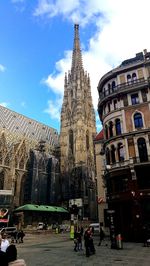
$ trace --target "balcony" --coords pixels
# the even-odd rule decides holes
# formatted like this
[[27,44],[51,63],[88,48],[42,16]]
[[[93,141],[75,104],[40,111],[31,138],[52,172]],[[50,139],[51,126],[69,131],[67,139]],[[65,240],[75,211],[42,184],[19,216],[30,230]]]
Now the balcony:
[[[111,163],[109,166],[109,171],[117,170],[118,169],[122,169],[129,168],[129,166],[134,165],[144,165],[142,166],[149,164],[150,164],[150,156],[146,157],[148,158],[144,158],[134,157],[127,160],[121,161],[120,162],[118,161],[114,162],[116,163]],[[101,169],[103,170],[103,175],[105,171],[105,169]]]
[[101,104],[104,99],[107,98],[111,98],[112,96],[114,97],[120,93],[126,92],[126,93],[131,91],[135,88],[136,90],[141,88],[146,87],[149,85],[149,79],[146,79],[142,78],[140,79],[136,79],[136,80],[124,83],[118,85],[112,89],[112,88],[109,90],[104,91],[106,92],[102,92],[100,93],[99,104]]

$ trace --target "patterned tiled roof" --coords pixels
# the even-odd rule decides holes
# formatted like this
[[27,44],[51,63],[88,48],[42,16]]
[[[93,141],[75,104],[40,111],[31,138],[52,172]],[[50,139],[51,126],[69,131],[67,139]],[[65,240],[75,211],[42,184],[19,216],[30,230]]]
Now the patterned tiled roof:
[[23,136],[34,141],[38,141],[43,140],[52,146],[54,146],[58,144],[58,134],[57,130],[46,125],[29,118],[28,118],[5,107],[1,106],[0,107],[0,127],[1,129],[5,129],[15,135],[20,136],[18,135]]

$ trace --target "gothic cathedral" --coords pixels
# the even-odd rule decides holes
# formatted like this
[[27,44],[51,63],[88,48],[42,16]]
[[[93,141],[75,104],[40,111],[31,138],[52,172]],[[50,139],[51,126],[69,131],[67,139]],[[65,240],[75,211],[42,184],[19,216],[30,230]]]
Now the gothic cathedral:
[[87,217],[91,219],[96,219],[96,192],[95,169],[94,147],[93,140],[96,134],[95,114],[92,102],[90,82],[89,75],[84,70],[82,62],[82,55],[80,47],[79,30],[79,26],[77,23],[74,27],[74,40],[71,70],[65,75],[64,88],[64,95],[61,113],[60,145],[61,153],[61,167],[62,185],[64,201],[79,199],[82,201],[82,207],[80,211],[81,218]]

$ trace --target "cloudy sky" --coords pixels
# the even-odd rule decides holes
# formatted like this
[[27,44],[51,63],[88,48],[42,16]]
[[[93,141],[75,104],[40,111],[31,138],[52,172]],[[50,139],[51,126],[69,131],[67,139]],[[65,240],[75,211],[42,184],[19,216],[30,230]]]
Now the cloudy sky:
[[[146,0],[140,1],[130,0],[0,0],[0,100],[0,104],[26,116],[34,119],[55,128],[59,131],[60,125],[60,110],[62,101],[64,86],[64,73],[71,69],[71,58],[73,45],[74,29],[74,23],[80,24],[80,38],[83,57],[83,62],[84,68],[90,75],[93,100],[95,111],[97,110],[98,97],[97,88],[98,83],[103,74],[120,64],[123,60],[135,56],[135,54],[146,49],[150,52],[150,36],[149,32],[150,18],[150,1]],[[100,124],[96,111],[97,131],[100,131]]]

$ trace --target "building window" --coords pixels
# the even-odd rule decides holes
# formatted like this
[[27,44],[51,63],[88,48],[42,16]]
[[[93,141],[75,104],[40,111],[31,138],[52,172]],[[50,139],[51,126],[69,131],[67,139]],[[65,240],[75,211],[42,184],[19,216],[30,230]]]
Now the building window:
[[108,112],[112,111],[111,110],[110,103],[108,103]]
[[133,73],[132,76],[132,81],[135,82],[136,82],[137,78],[136,73]]
[[71,129],[69,132],[69,147],[73,155],[73,131]]
[[148,157],[146,143],[144,138],[139,138],[137,142],[138,146],[138,150],[139,154],[140,162],[143,162],[148,161]]
[[118,157],[119,161],[124,161],[124,151],[123,144],[121,143],[119,143],[117,149],[118,153]]
[[124,107],[128,106],[128,100],[127,95],[124,95],[123,97],[123,101]]
[[110,95],[111,91],[111,86],[109,82],[108,87],[108,92]]
[[131,97],[131,101],[132,105],[139,104],[139,98],[138,93],[134,93],[136,94],[132,94]]
[[115,146],[113,144],[111,147],[111,162],[114,163],[116,162],[115,151]]
[[4,172],[1,172],[0,175],[0,190],[3,190],[4,188]]
[[88,151],[89,149],[89,132],[87,130],[86,135],[86,147]]
[[121,126],[120,119],[116,119],[115,123],[116,135],[120,135],[121,133]]
[[116,86],[116,85],[115,81],[112,81],[112,91],[114,91]]
[[107,140],[108,138],[108,126],[106,124],[105,129],[105,136]]
[[127,81],[130,85],[132,78],[131,80],[131,75],[129,73],[127,76]]
[[115,98],[114,103],[114,110],[118,109],[117,108],[117,100]]
[[141,91],[142,97],[143,102],[147,102],[147,91],[145,90],[143,90]]
[[142,128],[143,126],[143,121],[141,113],[136,113],[134,116],[134,124],[135,128]]
[[107,114],[106,113],[106,105],[104,105],[103,110],[103,115]]
[[109,137],[113,137],[113,124],[111,120],[109,123]]
[[104,86],[103,91],[104,98],[106,95],[106,91]]
[[106,148],[106,164],[109,165],[110,165],[110,153],[109,148]]

